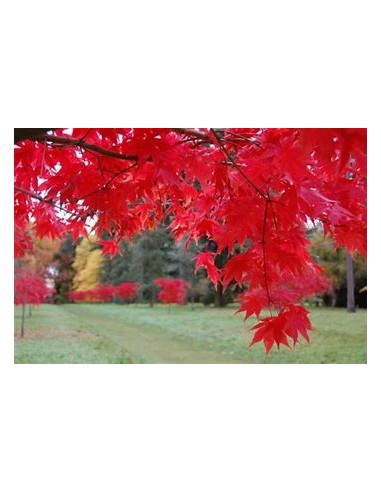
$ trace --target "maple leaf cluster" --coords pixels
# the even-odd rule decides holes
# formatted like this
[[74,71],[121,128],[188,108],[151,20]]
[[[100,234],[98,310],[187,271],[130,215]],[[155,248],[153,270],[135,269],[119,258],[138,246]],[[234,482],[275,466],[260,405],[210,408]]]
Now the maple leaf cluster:
[[154,279],[154,284],[161,288],[158,294],[158,298],[162,303],[169,304],[185,304],[187,297],[187,289],[190,288],[190,284],[183,279],[177,279],[163,278],[162,277]]
[[78,291],[72,291],[69,295],[71,300],[78,303],[85,302],[111,302],[114,297],[118,298],[124,301],[132,301],[137,295],[140,285],[139,283],[131,282],[124,282],[118,285],[102,284],[95,288]]
[[[204,268],[215,286],[221,283],[225,289],[232,281],[245,288],[241,309],[247,316],[260,315],[265,307],[278,310],[278,316],[267,318],[254,327],[253,343],[262,340],[266,347],[305,335],[305,329],[290,330],[290,320],[300,316],[307,331],[307,317],[300,311],[295,311],[295,304],[305,295],[319,292],[327,288],[327,281],[311,257],[305,232],[307,223],[323,223],[325,233],[332,236],[337,245],[344,245],[351,253],[358,252],[366,256],[366,161],[367,129],[268,129],[264,128],[192,129],[117,128],[113,129],[59,129],[30,140],[22,140],[15,146],[15,201],[16,253],[21,254],[28,246],[28,238],[21,235],[32,216],[37,235],[56,237],[70,230],[75,238],[88,233],[90,229],[100,237],[106,231],[110,239],[103,243],[103,253],[117,254],[121,238],[131,239],[137,233],[154,227],[169,216],[174,238],[193,240],[207,239],[217,245],[215,251],[202,251],[196,260],[196,268]],[[222,265],[215,261],[223,251],[228,260]]]

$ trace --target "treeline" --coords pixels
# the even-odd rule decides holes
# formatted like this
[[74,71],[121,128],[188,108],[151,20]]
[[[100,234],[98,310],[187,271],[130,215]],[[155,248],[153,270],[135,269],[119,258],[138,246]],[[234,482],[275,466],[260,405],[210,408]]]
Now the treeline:
[[[211,283],[207,278],[205,271],[195,272],[195,258],[198,253],[210,247],[209,242],[205,240],[198,244],[192,243],[186,245],[182,242],[176,244],[169,229],[163,225],[157,229],[148,231],[138,236],[131,242],[123,241],[120,246],[121,254],[112,258],[107,254],[102,256],[102,247],[96,237],[83,238],[78,241],[74,241],[70,234],[63,240],[57,252],[54,256],[56,297],[57,303],[63,303],[87,297],[77,293],[93,291],[93,299],[99,294],[99,286],[119,286],[126,283],[134,283],[140,286],[134,300],[152,305],[157,302],[160,288],[156,280],[162,278],[181,279],[187,282],[186,301],[223,306],[233,301],[239,290],[234,284],[223,293],[221,287],[216,291]],[[115,294],[112,298],[112,302],[127,302]]]
[[[346,251],[343,247],[337,248],[330,237],[325,237],[322,228],[317,228],[309,231],[308,235],[311,242],[311,246],[310,250],[314,259],[324,270],[332,285],[332,289],[318,297],[325,306],[339,307],[347,307],[347,274]],[[365,259],[357,253],[353,256],[354,276],[354,292],[355,302],[358,307],[363,308],[367,308],[367,294],[366,290],[367,280],[367,264]]]
[[[134,299],[138,302],[144,302],[152,305],[157,301],[159,288],[154,279],[161,278],[183,279],[188,283],[187,294],[187,301],[222,306],[232,302],[243,291],[233,282],[224,293],[221,284],[215,289],[202,269],[195,273],[195,257],[201,251],[213,250],[217,245],[211,241],[201,240],[198,245],[193,243],[187,244],[175,242],[168,227],[162,225],[158,229],[148,231],[136,237],[133,242],[121,242],[121,254],[112,258],[107,254],[102,256],[102,247],[94,236],[74,242],[70,234],[63,240],[54,256],[56,299],[58,303],[71,302],[76,296],[73,292],[89,291],[103,285],[119,286],[125,283],[134,283],[139,286]],[[311,243],[311,253],[314,258],[324,269],[332,284],[332,289],[312,300],[324,305],[345,307],[346,303],[346,266],[345,249],[336,248],[330,238],[324,238],[323,232],[319,228],[307,232]],[[358,255],[354,259],[356,305],[366,308],[366,293],[365,289],[367,278],[366,262]],[[225,252],[217,256],[216,262],[218,267],[222,266],[227,259]],[[116,295],[111,298],[115,302],[126,302]]]

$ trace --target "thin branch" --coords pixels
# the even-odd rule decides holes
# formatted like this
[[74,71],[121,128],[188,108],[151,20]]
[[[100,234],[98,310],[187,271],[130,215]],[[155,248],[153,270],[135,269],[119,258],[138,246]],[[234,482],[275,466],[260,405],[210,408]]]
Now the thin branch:
[[221,141],[220,138],[217,133],[213,128],[211,128],[211,132],[212,132],[218,144],[224,153],[232,167],[234,167],[250,185],[259,195],[267,201],[268,201],[268,197],[254,184],[251,180],[241,169],[234,161],[230,155]]
[[78,198],[78,200],[82,200],[99,192],[106,190],[115,179],[121,175],[127,172],[131,169],[137,166],[138,163],[136,163],[116,173],[104,184],[99,189],[91,191],[82,197]]
[[73,212],[69,211],[60,205],[56,203],[53,199],[46,199],[35,193],[15,185],[14,189],[19,192],[27,195],[44,203],[60,210],[72,216],[80,218],[80,219],[85,220],[85,219],[92,214],[88,214],[84,215],[80,215],[75,212]]
[[88,150],[92,150],[97,153],[109,157],[111,157],[123,160],[127,160],[138,161],[138,155],[133,155],[125,154],[106,149],[95,144],[92,144],[82,139],[76,139],[68,137],[62,137],[50,135],[47,135],[43,137],[38,137],[34,140],[40,141],[45,140],[50,143],[54,143],[61,144],[65,146],[70,146],[79,147]]
[[89,128],[82,138],[81,139],[82,141],[86,141],[85,140],[91,132],[91,131],[95,129],[91,128]]
[[232,132],[229,130],[224,130],[228,133],[234,136],[235,136],[241,140],[243,140],[255,145],[260,148],[261,148],[261,144],[260,143],[256,141],[239,134]]
[[264,218],[262,232],[262,250],[264,266],[264,277],[266,293],[267,295],[270,312],[271,314],[271,310],[270,305],[273,304],[269,291],[268,281],[267,270],[266,249],[265,245],[266,231],[267,218],[268,206],[269,202],[267,199],[265,205]]
[[278,223],[277,218],[274,211],[273,206],[273,201],[270,199],[269,194],[270,193],[267,193],[268,199],[269,204],[270,202],[271,211],[273,216],[273,220],[276,232],[277,230],[278,232]]
[[188,128],[171,128],[172,131],[182,134],[196,137],[203,140],[207,141],[211,143],[207,135],[207,134],[204,133],[194,129]]

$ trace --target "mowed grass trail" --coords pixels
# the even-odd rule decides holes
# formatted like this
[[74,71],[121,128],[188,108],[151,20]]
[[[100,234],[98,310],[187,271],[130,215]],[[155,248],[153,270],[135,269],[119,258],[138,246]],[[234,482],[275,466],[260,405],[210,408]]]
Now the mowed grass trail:
[[292,350],[282,347],[279,352],[276,348],[266,357],[262,343],[247,349],[252,333],[249,329],[255,323],[255,319],[243,323],[243,316],[234,314],[236,308],[217,309],[203,306],[173,306],[169,312],[167,306],[157,305],[152,308],[146,305],[82,304],[83,305],[68,304],[64,305],[44,305],[33,310],[32,318],[26,317],[26,336],[21,340],[18,335],[21,318],[21,308],[15,308],[15,363],[246,363],[366,363],[366,309],[350,315],[343,309],[316,308],[312,310],[311,319],[315,328],[311,335],[311,344],[300,343]]

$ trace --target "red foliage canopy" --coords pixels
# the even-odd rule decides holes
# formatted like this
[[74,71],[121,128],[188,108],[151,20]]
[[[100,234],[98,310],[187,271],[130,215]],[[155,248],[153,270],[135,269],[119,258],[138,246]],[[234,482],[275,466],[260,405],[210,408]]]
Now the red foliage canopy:
[[125,282],[115,286],[114,291],[114,295],[120,299],[123,300],[127,301],[132,300],[136,297],[138,292],[141,285],[139,283],[129,282]]
[[16,269],[15,275],[14,288],[14,301],[16,305],[27,304],[32,304],[37,305],[43,303],[48,295],[52,294],[52,289],[49,289],[46,284],[44,278],[36,274],[30,272],[24,268]]
[[166,304],[185,304],[187,297],[187,289],[191,286],[188,282],[183,279],[158,278],[154,280],[154,284],[161,288],[158,294],[158,300]]
[[[99,236],[106,230],[112,239],[104,242],[104,253],[117,254],[119,240],[156,225],[168,215],[172,217],[171,228],[177,240],[187,235],[189,240],[205,237],[218,245],[216,252],[202,252],[197,259],[197,268],[205,267],[214,286],[221,282],[225,287],[233,280],[248,287],[242,308],[249,316],[267,307],[281,310],[278,316],[263,321],[255,327],[254,343],[265,338],[260,335],[266,327],[266,348],[291,338],[294,342],[303,331],[296,322],[295,311],[308,330],[308,319],[295,309],[294,303],[305,293],[303,286],[308,286],[308,292],[321,290],[324,280],[308,252],[305,228],[307,221],[323,223],[325,233],[330,234],[338,245],[343,245],[351,252],[366,253],[366,129],[262,129],[232,128],[222,129],[82,129],[58,130],[19,142],[15,149],[15,201],[16,251],[18,255],[29,245],[22,233],[30,217],[34,216],[37,235],[57,236],[70,229],[76,238],[85,232],[86,220]],[[228,261],[221,269],[215,263],[215,255],[227,251]],[[299,328],[293,331],[289,328],[290,322]]]
[[140,283],[125,282],[118,285],[102,284],[95,288],[79,291],[74,291],[69,294],[70,299],[78,303],[85,302],[111,302],[114,296],[122,300],[133,300],[136,296],[140,287]]

